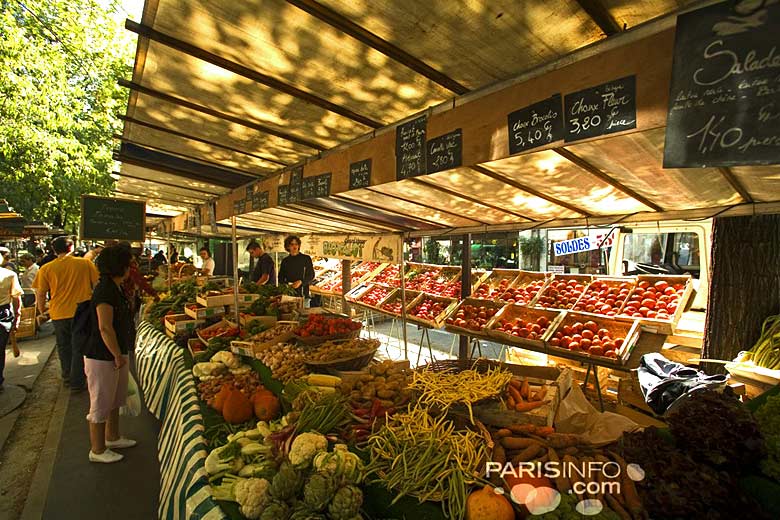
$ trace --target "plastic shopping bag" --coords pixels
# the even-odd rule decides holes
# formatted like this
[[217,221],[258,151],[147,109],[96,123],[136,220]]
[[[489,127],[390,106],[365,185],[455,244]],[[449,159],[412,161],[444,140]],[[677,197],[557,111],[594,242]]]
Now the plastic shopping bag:
[[136,417],[140,415],[142,406],[139,390],[136,382],[131,372],[128,381],[128,391],[126,404],[120,408],[120,415]]

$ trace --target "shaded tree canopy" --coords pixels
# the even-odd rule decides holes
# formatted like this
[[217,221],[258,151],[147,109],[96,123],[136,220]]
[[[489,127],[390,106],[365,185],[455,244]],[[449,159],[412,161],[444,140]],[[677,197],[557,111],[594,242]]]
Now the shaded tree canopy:
[[112,134],[121,132],[121,122],[117,116],[125,111],[128,93],[117,85],[117,79],[130,76],[132,61],[132,37],[122,29],[120,18],[100,3],[92,0],[0,0],[0,191],[13,207],[28,219],[41,220],[72,231],[77,227],[81,194],[106,194],[113,188]]

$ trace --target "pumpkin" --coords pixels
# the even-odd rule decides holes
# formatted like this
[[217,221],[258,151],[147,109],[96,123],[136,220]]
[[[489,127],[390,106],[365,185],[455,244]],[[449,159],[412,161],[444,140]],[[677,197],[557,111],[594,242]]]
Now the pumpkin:
[[262,389],[257,390],[253,396],[252,401],[255,416],[261,421],[270,421],[276,418],[280,410],[280,403],[278,398],[270,391],[260,388]]
[[253,414],[253,407],[251,401],[241,392],[234,388],[230,388],[224,403],[222,413],[226,422],[233,424],[238,424],[243,423],[251,419]]
[[503,494],[497,494],[493,487],[487,486],[479,490],[473,491],[468,497],[466,503],[466,520],[515,520],[515,513],[513,507]]
[[219,392],[210,400],[209,405],[213,408],[220,413],[222,413],[224,404],[227,397],[230,391],[231,387],[227,384],[223,384]]

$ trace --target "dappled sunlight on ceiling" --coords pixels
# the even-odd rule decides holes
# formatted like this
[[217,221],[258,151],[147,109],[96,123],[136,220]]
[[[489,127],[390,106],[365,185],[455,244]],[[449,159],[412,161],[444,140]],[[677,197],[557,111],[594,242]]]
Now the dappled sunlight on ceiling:
[[776,201],[780,200],[780,165],[772,166],[734,167],[730,168],[736,177],[756,201]]
[[[453,214],[435,209],[418,205],[413,202],[408,202],[368,190],[354,190],[341,194],[344,198],[365,203],[369,205],[434,222],[435,223],[451,227],[462,227],[479,224],[479,222],[466,218],[462,215]],[[435,201],[419,199],[420,202],[428,206],[435,206]]]

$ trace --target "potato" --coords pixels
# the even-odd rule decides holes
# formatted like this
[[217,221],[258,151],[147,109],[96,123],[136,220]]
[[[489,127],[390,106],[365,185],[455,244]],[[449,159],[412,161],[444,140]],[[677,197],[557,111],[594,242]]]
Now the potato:
[[395,397],[396,393],[395,391],[384,388],[382,389],[377,391],[377,395],[380,399],[384,399],[391,400]]

